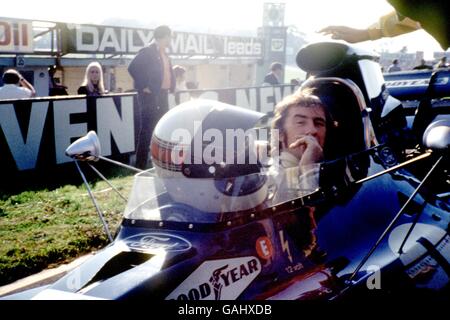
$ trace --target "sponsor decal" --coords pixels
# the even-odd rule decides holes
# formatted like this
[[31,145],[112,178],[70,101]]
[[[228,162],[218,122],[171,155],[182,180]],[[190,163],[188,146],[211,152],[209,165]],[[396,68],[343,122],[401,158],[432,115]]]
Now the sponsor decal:
[[169,300],[229,300],[236,299],[250,284],[258,275],[261,271],[261,263],[256,257],[251,256],[245,257],[219,260],[205,261],[171,293],[165,298]]
[[418,263],[414,265],[410,268],[406,270],[406,272],[411,279],[419,279],[417,280],[423,279],[427,277],[431,277],[433,273],[435,273],[438,267],[438,263],[432,258],[429,256],[427,256]]
[[275,39],[271,39],[271,51],[276,52],[280,52],[284,51],[284,39],[277,39],[273,38]]
[[[386,81],[386,85],[388,88],[403,87],[427,87],[429,84],[429,80],[428,78],[426,79],[407,79]],[[435,85],[447,85],[449,81],[449,77],[441,77],[436,80]]]
[[265,236],[261,237],[259,237],[256,241],[256,250],[259,257],[266,260],[271,258],[273,254],[273,247],[271,242],[269,238]]
[[380,150],[379,155],[385,165],[390,166],[392,166],[396,164],[397,162],[395,155],[389,147],[385,147]]
[[[415,283],[417,287],[422,287],[437,290],[442,288],[450,282],[450,270],[449,266],[450,258],[450,237],[445,230],[436,226],[421,223],[417,223],[403,249],[403,253],[399,255],[400,261],[404,264],[406,273]],[[406,223],[395,228],[389,236],[389,246],[392,251],[397,254],[400,244],[404,241],[404,236],[411,226],[411,223]]]
[[287,256],[291,264],[293,263],[293,259],[291,254],[289,246],[289,243],[286,239],[285,241],[284,232],[283,230],[280,230],[279,233],[282,250],[283,253],[287,253]]
[[413,80],[400,80],[388,81],[387,80],[386,85],[388,88],[399,87],[405,87],[410,86],[408,87],[413,87],[420,86],[418,87],[424,86],[428,86],[429,82],[429,79],[415,79]]
[[303,269],[304,267],[304,265],[300,262],[295,265],[290,265],[285,268],[285,271],[290,274],[293,273],[297,272]]
[[[432,277],[434,273],[440,271],[442,268],[436,260],[431,255],[427,255],[416,264],[413,265],[406,271],[410,278],[415,279],[421,281],[424,279],[428,279]],[[436,245],[436,250],[445,260],[450,261],[450,236],[446,235],[439,244]],[[450,281],[449,275],[447,273],[447,277]]]
[[176,252],[189,250],[192,246],[190,242],[182,237],[170,234],[164,233],[146,233],[132,236],[123,240],[127,246],[131,249],[135,251],[140,251],[145,252],[159,250],[163,250],[167,252]]

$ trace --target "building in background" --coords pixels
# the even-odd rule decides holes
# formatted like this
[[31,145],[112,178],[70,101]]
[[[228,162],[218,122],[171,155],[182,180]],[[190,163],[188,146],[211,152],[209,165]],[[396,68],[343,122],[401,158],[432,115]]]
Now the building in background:
[[419,51],[412,53],[408,53],[405,49],[398,52],[381,52],[379,62],[385,72],[394,59],[398,59],[400,68],[404,71],[413,70],[414,67],[421,64],[421,61],[423,58],[428,66],[429,65],[433,66],[439,61],[441,57],[446,56],[450,60],[450,52],[434,52],[432,60],[428,60],[424,59],[424,55],[424,51]]
[[[0,18],[0,72],[8,68],[16,68],[35,86],[38,96],[48,96],[50,78],[47,70],[51,66],[57,66],[54,76],[56,83],[66,86],[69,94],[75,94],[83,78],[86,66],[93,61],[99,61],[103,67],[105,84],[106,89],[111,92],[125,92],[133,88],[132,80],[127,71],[127,66],[139,49],[151,41],[154,30],[125,27],[94,25],[87,25]],[[170,54],[174,64],[183,65],[187,70],[186,76],[191,88],[219,88],[251,86],[255,85],[257,63],[264,59],[263,44],[261,38],[180,32],[174,32]]]
[[[286,52],[287,28],[284,24],[285,3],[264,3],[263,20],[263,26],[258,29],[258,36],[263,42],[263,46],[264,50],[263,54],[263,58],[258,61],[256,75],[256,82],[259,86],[263,81],[264,77],[270,69],[270,65],[274,62],[278,62],[285,66],[286,64]],[[284,79],[285,73],[283,69],[282,79]]]

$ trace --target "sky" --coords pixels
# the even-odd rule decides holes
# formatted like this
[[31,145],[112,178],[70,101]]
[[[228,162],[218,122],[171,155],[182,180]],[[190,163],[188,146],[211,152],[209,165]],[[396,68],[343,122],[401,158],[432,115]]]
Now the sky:
[[[285,25],[294,26],[300,31],[306,33],[308,40],[314,41],[330,39],[316,32],[327,25],[344,25],[357,28],[363,28],[377,21],[378,17],[391,11],[392,7],[384,0],[286,0],[282,1],[248,0],[157,0],[128,0],[124,1],[88,0],[21,0],[19,6],[11,0],[2,4],[0,16],[29,19],[81,23],[91,23],[98,24],[108,19],[117,18],[124,20],[135,21],[137,26],[166,24],[176,31],[194,31],[202,27],[204,32],[231,34],[236,30],[245,30],[254,31],[254,37],[258,27],[262,25],[263,6],[264,2],[285,3]],[[417,31],[412,33],[394,38],[366,42],[361,44],[367,48],[378,51],[400,51],[405,45],[410,53],[419,50],[425,51],[426,59],[432,59],[432,51],[442,51],[437,42],[424,31]],[[193,28],[187,30],[183,28]]]

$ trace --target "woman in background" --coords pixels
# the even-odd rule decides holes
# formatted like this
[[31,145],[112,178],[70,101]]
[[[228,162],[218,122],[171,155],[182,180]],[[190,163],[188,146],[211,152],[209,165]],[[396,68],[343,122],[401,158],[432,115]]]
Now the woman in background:
[[78,94],[81,94],[89,96],[98,96],[102,95],[106,93],[104,87],[102,67],[101,67],[100,63],[96,62],[91,62],[86,68],[84,80],[82,84],[78,89]]
[[176,84],[175,86],[175,90],[177,91],[184,90],[188,90],[187,86],[186,85],[186,69],[183,67],[179,65],[175,65],[174,67],[173,65],[173,70],[175,77]]

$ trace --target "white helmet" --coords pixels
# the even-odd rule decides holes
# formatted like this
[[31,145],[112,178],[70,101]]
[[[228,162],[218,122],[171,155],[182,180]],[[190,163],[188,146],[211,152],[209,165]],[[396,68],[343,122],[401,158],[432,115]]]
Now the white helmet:
[[[174,201],[188,205],[204,212],[216,213],[235,212],[252,209],[264,202],[267,195],[267,186],[265,176],[260,173],[260,166],[249,133],[255,133],[251,129],[266,115],[254,111],[210,100],[192,100],[173,108],[160,119],[153,133],[151,144],[152,161],[157,175],[162,179],[169,194]],[[244,141],[241,137],[245,133]]]

